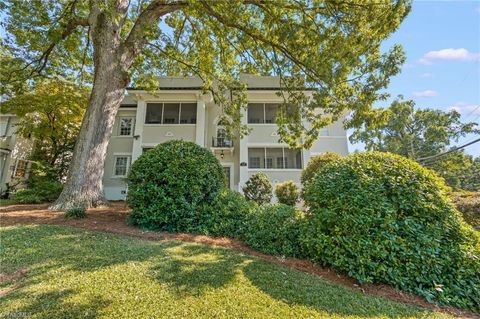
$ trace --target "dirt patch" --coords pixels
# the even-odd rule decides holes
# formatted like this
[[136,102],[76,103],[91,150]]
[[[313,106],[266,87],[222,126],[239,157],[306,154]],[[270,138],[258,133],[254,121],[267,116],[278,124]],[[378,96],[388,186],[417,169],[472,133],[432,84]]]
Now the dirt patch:
[[386,298],[396,301],[450,314],[463,318],[480,318],[480,315],[450,307],[440,307],[427,302],[423,297],[401,292],[387,285],[375,285],[369,284],[361,285],[356,281],[344,275],[338,273],[328,268],[318,266],[309,261],[292,258],[281,258],[261,253],[253,250],[240,241],[227,238],[213,238],[208,236],[187,234],[174,234],[162,232],[147,231],[127,224],[126,219],[129,209],[123,202],[113,202],[111,207],[92,209],[88,210],[87,217],[83,219],[66,219],[61,212],[47,211],[48,204],[32,205],[13,205],[0,207],[0,225],[4,226],[20,224],[45,224],[66,225],[91,230],[131,236],[147,240],[175,240],[187,242],[193,242],[222,247],[232,248],[257,257],[264,260],[316,275],[330,282],[361,291],[367,294]]

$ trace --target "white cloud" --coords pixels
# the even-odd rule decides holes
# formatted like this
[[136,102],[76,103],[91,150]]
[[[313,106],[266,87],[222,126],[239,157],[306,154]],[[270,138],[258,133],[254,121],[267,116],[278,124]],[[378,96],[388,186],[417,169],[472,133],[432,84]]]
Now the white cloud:
[[431,64],[435,61],[447,60],[452,61],[480,61],[480,53],[473,53],[464,48],[447,48],[449,49],[444,49],[436,51],[431,51],[426,53],[418,62],[422,64]]
[[433,74],[428,72],[427,72],[420,74],[419,77],[424,78],[428,78],[433,77]]
[[430,97],[434,97],[438,95],[438,93],[436,91],[432,90],[426,90],[422,91],[417,91],[412,93],[413,96],[418,97],[425,98]]
[[462,115],[470,117],[472,115],[480,115],[480,105],[478,104],[470,104],[462,102],[458,102],[449,108],[449,110],[455,110],[461,114]]

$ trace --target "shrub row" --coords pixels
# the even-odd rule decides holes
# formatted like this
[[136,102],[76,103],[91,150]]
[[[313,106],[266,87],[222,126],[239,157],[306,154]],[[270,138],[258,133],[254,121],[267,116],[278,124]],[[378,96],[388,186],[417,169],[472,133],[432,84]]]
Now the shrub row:
[[27,187],[23,189],[18,190],[14,192],[10,195],[10,199],[15,203],[30,204],[36,204],[40,203],[49,202],[56,200],[60,194],[63,188],[62,184],[46,177],[40,176],[36,176],[30,178],[27,182]]
[[457,208],[462,214],[466,222],[473,226],[475,229],[480,230],[480,192],[456,192],[449,195]]
[[[400,289],[421,295],[434,302],[480,311],[480,241],[477,234],[465,222],[446,196],[446,188],[443,181],[432,172],[405,158],[387,153],[362,153],[330,161],[314,172],[302,195],[309,209],[306,214],[284,204],[260,204],[245,199],[241,194],[225,189],[217,161],[211,153],[193,149],[200,147],[184,142],[168,142],[165,150],[160,146],[140,157],[132,167],[129,184],[129,197],[133,221],[142,226],[173,231],[183,231],[242,239],[251,247],[270,254],[307,258],[315,262],[335,268],[364,283],[387,283]],[[158,178],[154,175],[162,176],[174,167],[175,178],[183,182],[171,182],[168,177]],[[206,174],[194,170],[207,170]],[[191,199],[199,199],[192,205]],[[170,154],[164,158],[164,151]]]

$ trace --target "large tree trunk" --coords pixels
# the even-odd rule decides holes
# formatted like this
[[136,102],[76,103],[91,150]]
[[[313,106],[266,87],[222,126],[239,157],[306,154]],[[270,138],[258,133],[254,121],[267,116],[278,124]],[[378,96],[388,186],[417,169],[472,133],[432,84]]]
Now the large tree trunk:
[[120,40],[118,27],[111,23],[103,13],[99,12],[94,18],[92,30],[92,36],[94,48],[94,58],[95,72],[93,86],[88,106],[76,144],[66,183],[62,192],[58,199],[50,208],[54,210],[66,210],[72,208],[82,207],[86,208],[104,205],[108,203],[104,196],[102,182],[104,170],[104,165],[108,143],[111,136],[116,114],[124,95],[129,79],[126,70],[129,66],[124,63],[119,52]]

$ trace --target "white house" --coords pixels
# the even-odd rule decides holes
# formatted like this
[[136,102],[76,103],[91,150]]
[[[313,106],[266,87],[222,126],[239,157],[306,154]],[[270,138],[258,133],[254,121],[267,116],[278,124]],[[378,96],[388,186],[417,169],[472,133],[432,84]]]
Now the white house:
[[31,139],[23,138],[16,134],[16,129],[15,124],[19,118],[12,114],[0,114],[0,195],[6,191],[8,187],[20,187],[28,177],[31,165],[31,163],[28,159],[33,145],[33,140]]
[[174,139],[180,139],[194,142],[211,150],[221,162],[231,189],[240,190],[251,175],[260,171],[266,173],[273,183],[289,180],[299,183],[301,171],[308,162],[312,155],[330,151],[344,155],[348,154],[347,134],[340,121],[324,128],[310,150],[301,150],[289,149],[288,145],[279,142],[275,117],[277,106],[284,100],[276,94],[281,90],[279,78],[242,75],[241,80],[247,84],[247,92],[248,108],[242,116],[242,122],[252,129],[250,134],[242,138],[238,136],[228,139],[225,134],[225,129],[220,120],[222,114],[221,107],[215,104],[210,95],[202,93],[202,81],[198,78],[165,77],[160,79],[160,89],[154,94],[135,88],[128,89],[128,94],[123,101],[116,118],[114,129],[108,148],[103,182],[107,200],[124,200],[127,190],[125,178],[131,164],[143,153],[163,142]]

